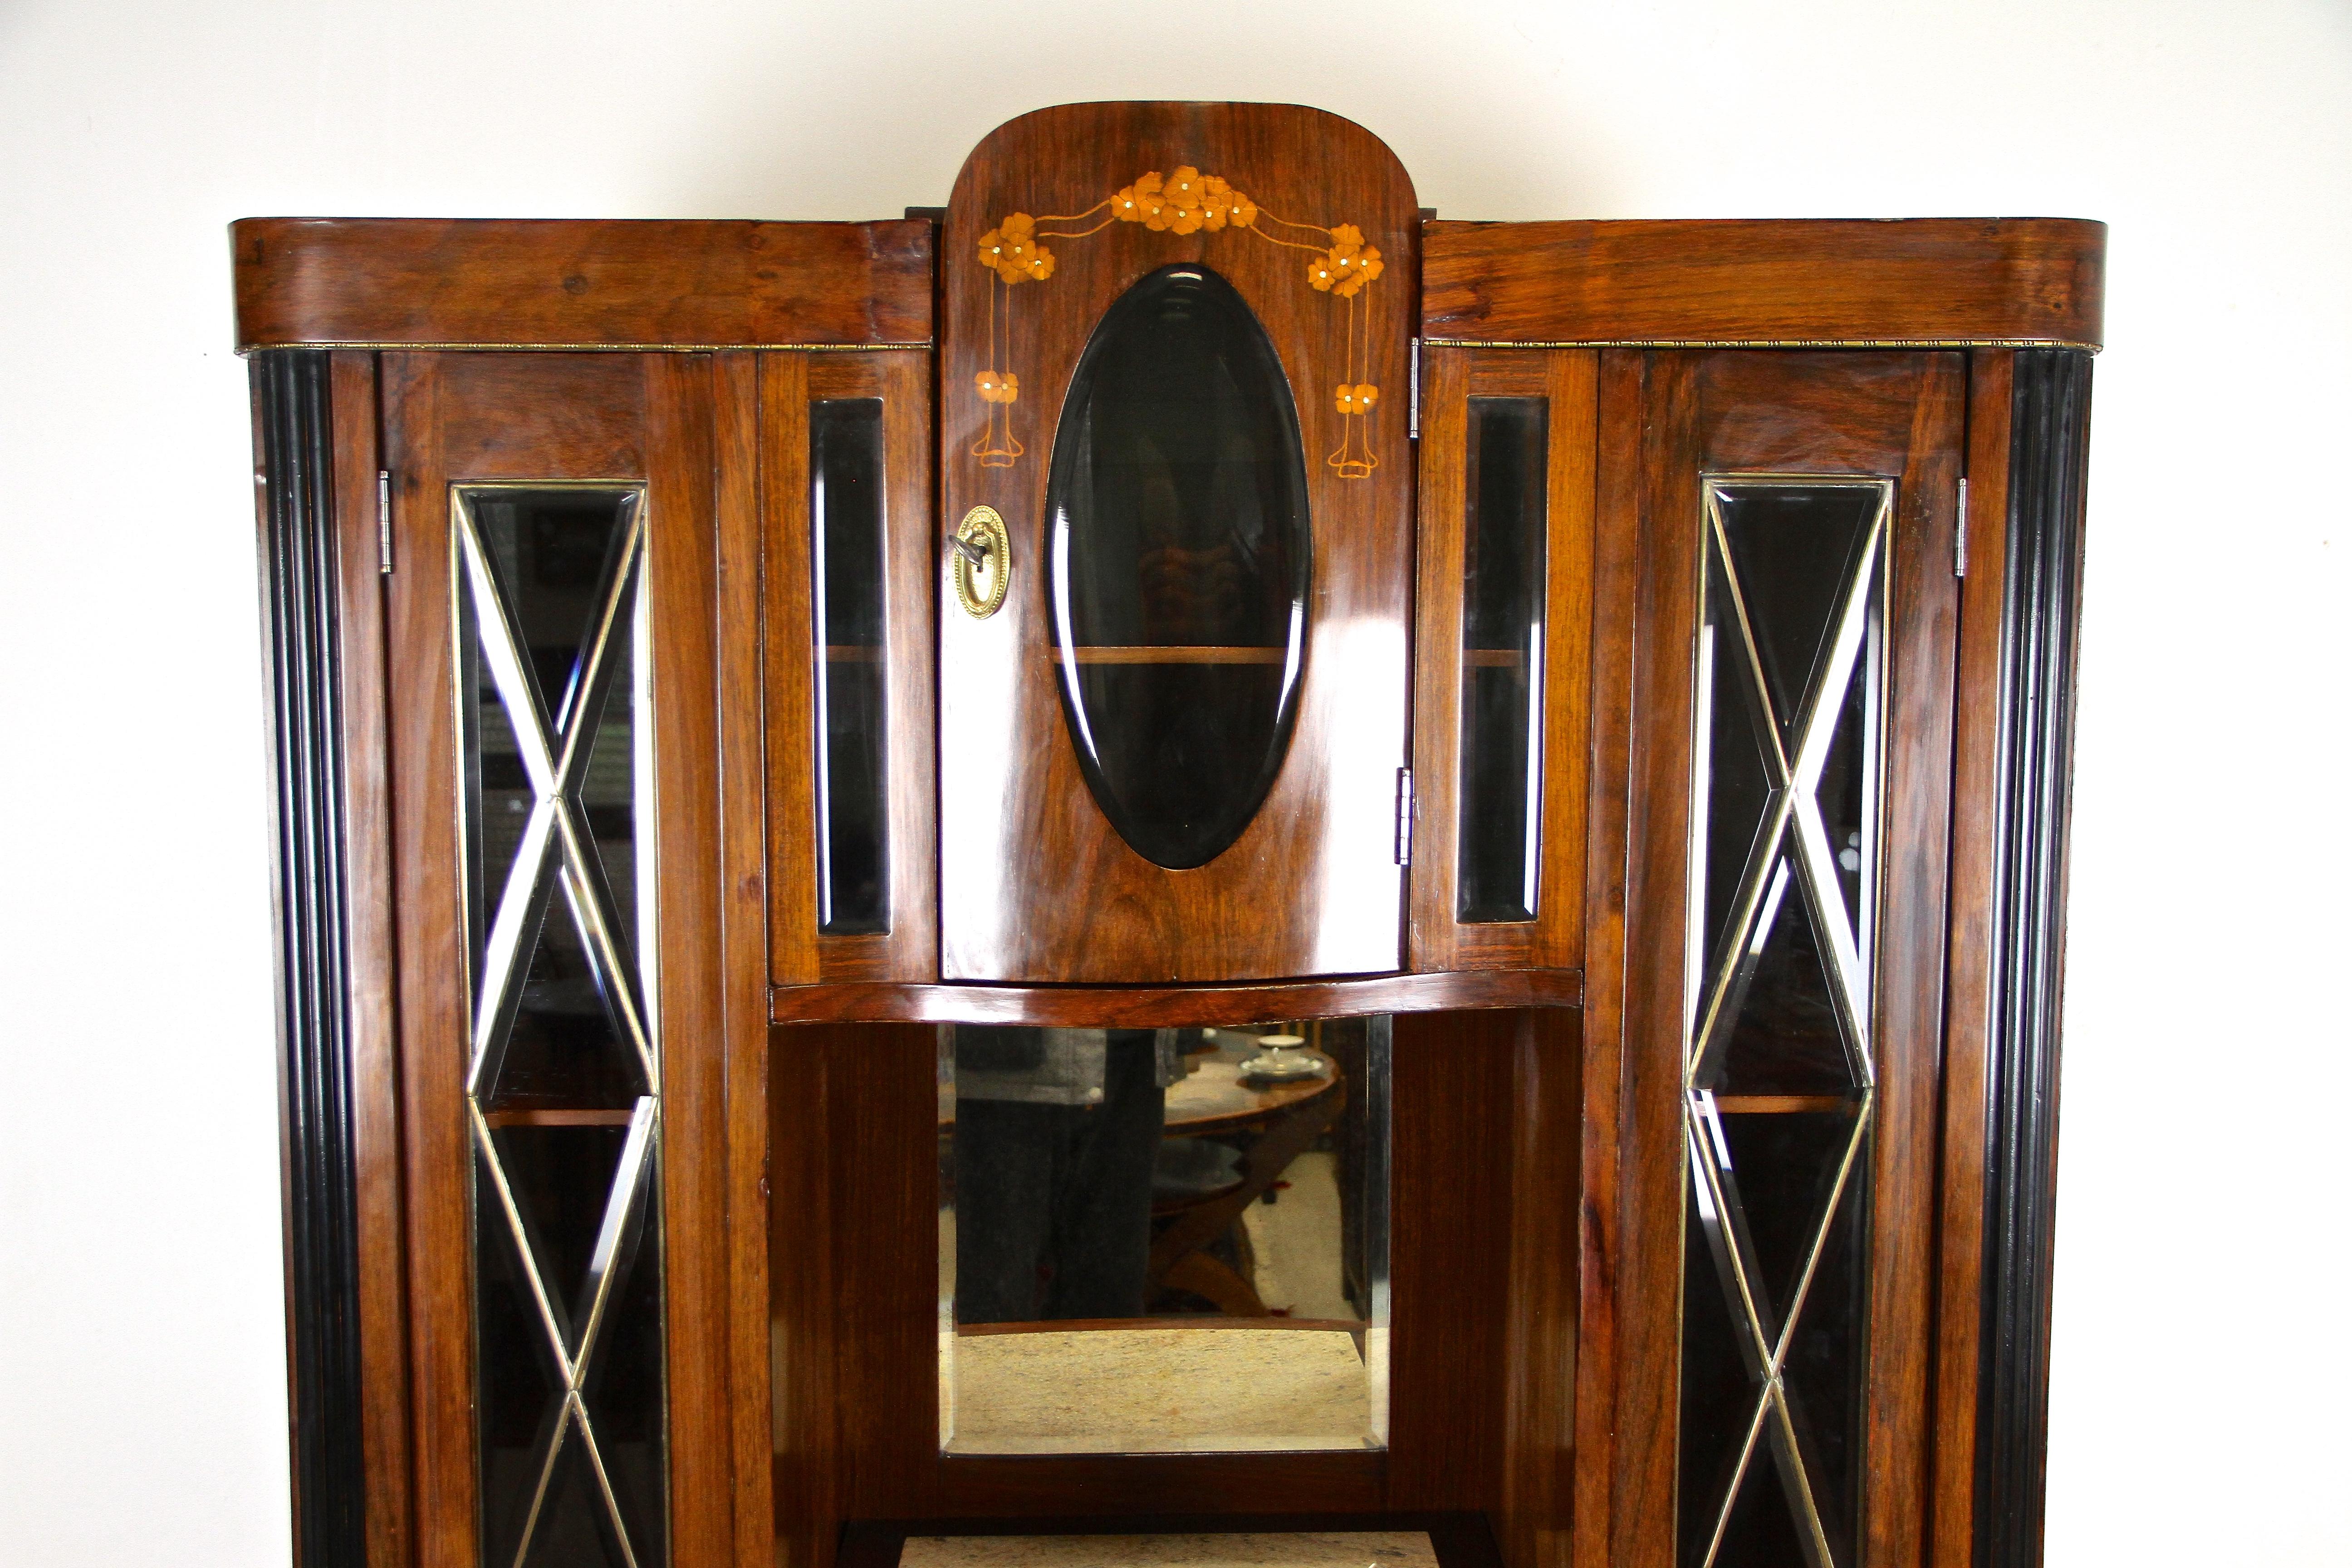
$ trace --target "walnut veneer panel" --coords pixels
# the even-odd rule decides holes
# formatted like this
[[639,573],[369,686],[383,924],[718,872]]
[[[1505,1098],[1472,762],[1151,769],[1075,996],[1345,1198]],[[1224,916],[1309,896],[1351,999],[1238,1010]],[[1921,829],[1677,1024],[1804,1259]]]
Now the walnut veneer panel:
[[249,218],[232,225],[238,351],[295,345],[454,347],[696,347],[923,344],[931,337],[931,225],[919,221],[847,223],[299,218]]
[[1428,340],[1477,343],[1721,345],[2051,344],[2095,347],[2102,342],[2105,225],[2070,218],[1982,219],[1430,223],[1423,233],[1423,334]]

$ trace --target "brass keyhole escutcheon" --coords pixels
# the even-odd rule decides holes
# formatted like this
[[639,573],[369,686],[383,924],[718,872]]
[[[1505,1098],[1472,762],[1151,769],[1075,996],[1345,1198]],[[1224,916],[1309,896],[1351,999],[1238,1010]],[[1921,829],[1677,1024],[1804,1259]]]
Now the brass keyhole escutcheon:
[[1001,607],[1007,592],[1010,565],[1009,537],[1002,516],[992,507],[984,504],[971,507],[950,539],[949,559],[950,575],[958,604],[966,614],[979,620],[990,617]]

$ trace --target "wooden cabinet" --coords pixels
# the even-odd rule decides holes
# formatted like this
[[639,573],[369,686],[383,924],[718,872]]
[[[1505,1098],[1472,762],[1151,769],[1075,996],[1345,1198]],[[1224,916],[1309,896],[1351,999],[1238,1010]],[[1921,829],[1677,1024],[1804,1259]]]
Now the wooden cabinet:
[[[1333,115],[1265,105],[1097,105],[1042,110],[1001,128],[967,162],[942,224],[941,494],[946,526],[984,504],[1006,520],[1018,591],[984,621],[949,606],[940,616],[942,973],[948,979],[1044,983],[1197,983],[1395,971],[1402,967],[1397,818],[1407,719],[1412,471],[1407,426],[1418,211],[1406,173],[1370,133]],[[1231,334],[1262,343],[1262,387]],[[1123,424],[1157,419],[1168,434],[1129,436]],[[1265,474],[1281,447],[1297,476]],[[1094,395],[1075,407],[1068,394],[1082,375]],[[1133,338],[1114,338],[1129,300]],[[1233,327],[1208,320],[1222,297]],[[1173,289],[1160,304],[1135,290]]]
[[[305,1563],[803,1564],[892,1561],[907,1530],[1369,1524],[1430,1532],[1441,1561],[1672,1567],[2026,1563],[2033,1554],[2072,631],[2104,233],[2074,222],[1476,224],[1432,220],[1388,149],[1336,116],[1276,105],[1135,104],[1044,110],[983,141],[939,216],[863,225],[252,220],[236,226],[240,350],[253,358],[279,781],[298,1532]],[[1036,1151],[1052,1223],[1008,1225]]]

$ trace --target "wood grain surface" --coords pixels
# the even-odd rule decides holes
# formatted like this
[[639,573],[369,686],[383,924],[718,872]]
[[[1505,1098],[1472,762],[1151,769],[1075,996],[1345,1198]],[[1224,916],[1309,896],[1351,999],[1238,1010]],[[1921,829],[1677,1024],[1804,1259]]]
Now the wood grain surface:
[[[1690,734],[1701,472],[1730,470],[1887,475],[1897,479],[1888,613],[1888,708],[1884,864],[1874,995],[1878,1097],[1872,1155],[1863,1526],[1866,1561],[1916,1562],[1926,1521],[1932,1239],[1934,1236],[1954,629],[1958,604],[1952,550],[1965,414],[1966,361],[1957,353],[1658,353],[1646,355],[1638,405],[1644,425],[1637,518],[1626,516],[1622,489],[1604,484],[1603,532],[1636,527],[1641,542],[1630,928],[1635,951],[1681,952],[1689,884]],[[1622,1258],[1616,1310],[1615,1490],[1609,1559],[1631,1568],[1664,1568],[1675,1560],[1682,1214],[1682,977],[1677,964],[1630,971],[1624,983],[1629,1119],[1621,1135]],[[1604,376],[1604,430],[1631,387]]]
[[771,1020],[778,1024],[894,1021],[1104,1027],[1214,1026],[1384,1013],[1578,1005],[1583,992],[1581,973],[1572,970],[1458,972],[1274,984],[1209,987],[1041,987],[860,984],[776,987],[770,993]]
[[[1012,592],[992,619],[943,609],[940,626],[942,974],[952,980],[1200,983],[1401,968],[1402,871],[1393,858],[1397,770],[1405,764],[1412,464],[1405,424],[1419,213],[1408,176],[1387,149],[1363,130],[1321,111],[1276,105],[1155,103],[1066,106],[1018,118],[982,142],[959,177],[941,237],[940,466],[945,522],[984,502],[1001,512],[1012,535]],[[1146,273],[1181,261],[1208,266],[1234,285],[1270,336],[1297,399],[1309,478],[1314,563],[1302,696],[1286,761],[1271,792],[1236,843],[1205,867],[1169,871],[1135,853],[1104,818],[1078,769],[1051,664],[1043,510],[1055,432],[1076,362],[1104,310]],[[1157,232],[1094,209],[1143,174],[1185,166],[1228,180],[1264,209],[1296,226],[1356,226],[1387,266],[1351,302],[1311,286],[1312,253],[1265,237],[1328,237],[1302,227]],[[1007,286],[981,264],[979,239],[1009,215],[1089,214],[1084,222],[1039,226],[1060,234],[1102,224],[1089,238],[1047,237],[1052,276]],[[1364,424],[1380,465],[1368,479],[1342,479],[1327,462],[1349,424]],[[1370,420],[1342,420],[1332,390],[1347,378],[1352,322],[1361,380],[1382,390]],[[1009,467],[982,461],[994,407],[1025,453]],[[1019,376],[1018,399],[1008,406],[983,402],[975,378],[993,369]]]
[[[1588,351],[1437,350],[1424,356],[1413,716],[1416,844],[1410,884],[1410,962],[1415,970],[1562,967],[1581,963],[1590,723],[1597,353]],[[1545,402],[1548,423],[1546,581],[1538,604],[1543,627],[1543,682],[1537,710],[1539,795],[1535,920],[1517,922],[1465,923],[1457,918],[1459,835],[1465,813],[1478,809],[1463,790],[1461,719],[1467,658],[1462,647],[1467,533],[1466,450],[1469,399],[1487,396],[1534,397]]]
[[[920,353],[771,353],[761,355],[761,555],[766,681],[763,708],[769,754],[772,974],[777,983],[934,980],[939,973],[936,798],[935,595],[938,539],[932,476],[930,355]],[[810,406],[818,400],[874,397],[883,404],[884,647],[871,652],[885,662],[890,930],[868,935],[824,934],[818,931],[814,687],[819,653],[814,645],[814,552],[809,467]]]
[[1958,628],[1950,892],[1937,1250],[1930,1531],[1926,1560],[1934,1568],[1970,1568],[1976,1559],[1974,1531],[1988,1131],[1988,1055],[1994,992],[1997,820],[2000,784],[2000,679],[2007,583],[2013,351],[1984,350],[1971,353],[1969,389],[1969,572],[1961,585]]
[[415,1560],[420,1568],[470,1568],[478,1556],[471,1149],[462,1090],[469,1042],[467,929],[459,880],[458,763],[453,717],[450,484],[472,480],[612,480],[646,483],[656,822],[649,825],[663,858],[658,917],[664,1079],[662,1192],[667,1310],[670,1530],[677,1561],[713,1564],[732,1556],[731,1402],[726,1321],[729,1273],[723,1033],[720,1020],[718,858],[698,847],[719,844],[715,654],[718,455],[713,363],[708,355],[386,354],[382,368],[385,464],[394,475],[394,559],[388,604],[394,866],[397,868],[400,1059],[407,1211]]
[[2105,225],[2080,219],[1979,219],[1432,223],[1424,229],[1423,336],[1433,342],[1624,345],[2051,343],[2095,347],[2102,342]]
[[855,223],[310,218],[246,218],[231,226],[238,353],[268,346],[687,349],[744,346],[924,344],[931,338],[932,225],[916,220]]
[[334,504],[340,599],[348,880],[353,1132],[362,1373],[365,1392],[363,1449],[368,1474],[366,1510],[368,1568],[404,1568],[411,1559],[412,1510],[408,1394],[408,1270],[404,1252],[394,941],[396,888],[394,870],[384,579],[377,568],[377,379],[374,355],[354,353],[333,355]]

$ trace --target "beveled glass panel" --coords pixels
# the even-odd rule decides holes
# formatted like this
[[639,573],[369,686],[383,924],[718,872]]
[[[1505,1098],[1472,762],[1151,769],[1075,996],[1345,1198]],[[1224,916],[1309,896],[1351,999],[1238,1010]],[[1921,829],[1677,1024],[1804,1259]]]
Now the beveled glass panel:
[[1760,1391],[1752,1371],[1755,1345],[1734,1316],[1738,1292],[1723,1276],[1728,1263],[1718,1215],[1701,1184],[1686,1190],[1683,1292],[1678,1531],[1685,1568],[1698,1568],[1728,1495],[1753,1425]]
[[1823,1110],[1791,1110],[1787,1101],[1717,1100],[1723,1151],[1728,1158],[1721,1174],[1737,1186],[1753,1270],[1751,1280],[1767,1335],[1773,1334],[1787,1321],[1853,1142],[1859,1099],[1841,1103],[1822,1098]]
[[1878,484],[1722,483],[1714,486],[1715,500],[1776,713],[1784,733],[1793,740],[1806,698],[1826,661],[1845,591],[1882,504],[1884,491]]
[[1461,752],[1457,847],[1457,919],[1465,923],[1525,921],[1536,916],[1539,797],[1540,724],[1548,509],[1548,400],[1536,397],[1468,399],[1460,739]]
[[1727,994],[1729,1022],[1698,1068],[1694,1086],[1725,1095],[1845,1095],[1858,1087],[1818,932],[1793,858],[1782,858],[1768,882],[1758,913],[1762,922],[1738,953],[1740,975]]
[[819,931],[826,934],[876,933],[888,930],[887,719],[884,658],[885,599],[883,405],[878,398],[817,400],[809,407],[811,510],[814,559],[814,633],[817,671],[816,768]]
[[666,1454],[667,1413],[664,1333],[664,1264],[657,1152],[636,1179],[637,1192],[611,1264],[614,1273],[597,1330],[594,1351],[583,1376],[582,1394],[614,1500],[639,1565],[665,1561],[667,1524]]
[[1191,263],[1149,273],[1105,312],[1076,369],[1055,437],[1047,492],[1048,584],[1065,715],[1087,786],[1112,826],[1140,856],[1171,869],[1206,865],[1241,836],[1274,784],[1289,742],[1304,667],[1312,550],[1306,472],[1297,413],[1278,355],[1240,294],[1209,268]]
[[1865,1450],[1864,1342],[1868,1307],[1865,1216],[1870,1213],[1870,1134],[1865,1131],[1843,1194],[1822,1243],[1784,1359],[1783,1373],[1790,1418],[1833,1563],[1853,1563],[1861,1524],[1860,1470]]
[[474,918],[469,953],[478,967],[487,933],[487,918],[507,887],[538,795],[523,763],[519,742],[478,642],[470,583],[461,590],[461,615],[467,644],[477,651],[466,664],[462,712],[466,729],[462,746],[468,763],[467,793],[473,807],[467,816],[469,910]]
[[658,1075],[643,953],[651,910],[639,835],[650,800],[642,494],[635,487],[459,486],[454,498],[463,826],[469,875],[462,881],[475,985],[465,1088],[477,1156],[474,1184],[476,1406],[482,1562],[499,1566],[608,1563],[645,1568],[666,1562],[661,1280],[657,1210]]
[[1721,559],[1710,536],[1699,659],[1700,714],[1696,776],[1707,806],[1699,820],[1703,920],[1700,948],[1711,972],[1721,963],[1737,897],[1773,820],[1779,752],[1757,681],[1755,664]]
[[[1885,703],[1881,542],[1894,491],[1886,480],[1710,479],[1701,525],[1706,579],[1697,657],[1691,1010],[1685,1121],[1692,1221],[1685,1240],[1679,1559],[1684,1568],[1845,1568],[1855,1562],[1864,1398],[1868,1134],[1874,1096],[1870,976],[1874,959],[1870,908],[1878,855],[1878,732]],[[1738,1482],[1725,1472],[1725,1324],[1749,1383]]]
[[499,1209],[493,1175],[478,1158],[474,1270],[477,1359],[476,1409],[481,1537],[485,1564],[514,1564],[539,1496],[548,1447],[562,1417],[565,1384],[512,1230]]
[[524,654],[542,710],[557,730],[565,727],[589,647],[596,637],[639,497],[634,489],[468,487],[466,499]]
[[[1714,1568],[1813,1568],[1815,1557],[1803,1542],[1790,1499],[1788,1482],[1768,1441],[1760,1439],[1743,1479],[1713,1562]],[[1685,1563],[1696,1568],[1697,1560],[1685,1556]]]
[[1841,909],[1858,948],[1868,943],[1864,923],[1874,885],[1877,763],[1875,616],[1862,668],[1847,686],[1836,718],[1816,795],[1835,867]]
[[631,635],[614,637],[606,655],[612,666],[600,709],[588,739],[588,759],[578,785],[578,795],[604,902],[617,919],[613,933],[622,947],[620,970],[635,973],[642,900],[636,848],[636,807],[639,763],[635,713],[641,696],[635,649],[643,636],[635,618],[642,609],[633,592],[622,601],[620,624]]
[[484,1100],[486,1109],[626,1109],[650,1090],[641,1060],[622,1021],[617,997],[599,965],[591,961],[572,903],[560,892],[551,899],[530,953],[520,992]]
[[1380,1448],[1387,1436],[1389,1018],[1312,1022],[1296,1037],[1270,1025],[1241,1029],[942,1028],[940,1058],[941,1445],[950,1453],[1220,1452]]
[[610,1512],[602,1498],[593,1463],[577,1426],[566,1430],[520,1568],[625,1568],[629,1560],[621,1551]]
[[626,1112],[604,1112],[601,1121],[554,1121],[563,1113],[519,1113],[537,1117],[526,1122],[516,1114],[492,1112],[488,1122],[501,1171],[552,1306],[559,1311],[570,1348],[575,1352],[591,1310],[596,1247],[628,1136]]

